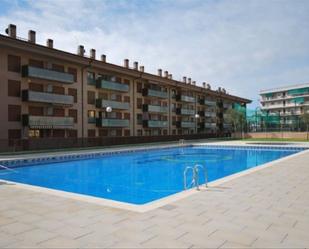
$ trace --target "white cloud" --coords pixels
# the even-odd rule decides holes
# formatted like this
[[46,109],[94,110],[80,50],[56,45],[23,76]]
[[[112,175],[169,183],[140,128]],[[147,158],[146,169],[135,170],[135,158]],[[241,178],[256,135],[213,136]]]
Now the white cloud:
[[0,27],[3,31],[8,23],[14,23],[18,25],[18,33],[26,37],[27,29],[37,30],[39,43],[44,43],[47,38],[54,38],[55,46],[75,53],[78,44],[83,44],[87,49],[96,48],[99,53],[106,53],[109,61],[116,64],[121,64],[124,58],[138,61],[145,66],[147,71],[155,73],[158,67],[173,73],[175,79],[181,79],[184,74],[200,83],[204,81],[210,82],[214,87],[222,86],[232,93],[256,100],[259,89],[293,83],[308,82],[309,66],[309,37],[308,30],[309,18],[307,14],[309,9],[309,2],[304,0],[290,1],[239,1],[235,0],[229,1],[98,1],[67,0],[39,1],[32,0],[25,6],[15,1],[14,10],[0,16]]

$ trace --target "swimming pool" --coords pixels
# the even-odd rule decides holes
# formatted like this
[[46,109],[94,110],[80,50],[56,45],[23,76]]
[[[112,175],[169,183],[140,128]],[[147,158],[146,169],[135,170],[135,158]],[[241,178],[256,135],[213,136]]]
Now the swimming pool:
[[[0,170],[0,179],[81,194],[98,197],[134,204],[143,204],[180,192],[184,190],[184,171],[187,166],[193,166],[196,164],[206,165],[208,174],[208,182],[213,181],[238,172],[284,157],[298,152],[304,149],[299,148],[292,148],[286,149],[282,148],[244,147],[187,146],[183,147],[146,150],[142,151],[124,152],[116,154],[109,154],[95,158],[71,161],[39,164],[15,168],[14,171],[10,170]],[[205,181],[204,173],[200,170],[200,183]],[[192,173],[188,172],[188,179],[192,179]]]

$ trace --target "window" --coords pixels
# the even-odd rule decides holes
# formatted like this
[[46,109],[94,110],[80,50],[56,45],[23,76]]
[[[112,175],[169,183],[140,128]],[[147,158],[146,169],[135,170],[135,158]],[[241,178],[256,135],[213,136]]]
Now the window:
[[130,130],[126,129],[124,131],[124,136],[130,136]]
[[15,97],[20,97],[21,93],[20,87],[21,89],[21,85],[20,81],[8,80],[8,96]]
[[53,132],[53,137],[65,137],[65,130],[63,129],[54,129]]
[[142,108],[142,99],[141,98],[137,98],[137,108],[140,109]]
[[137,83],[137,91],[138,93],[142,93],[142,83]]
[[142,123],[143,119],[143,118],[142,114],[137,114],[137,123],[138,125],[142,125],[143,121]]
[[68,95],[75,97],[74,98],[74,103],[77,103],[77,89],[69,88],[68,91]]
[[106,129],[100,129],[99,132],[99,136],[101,137],[109,135],[108,134],[108,130]]
[[34,83],[29,83],[29,90],[34,91],[43,92],[43,85],[42,84]]
[[76,109],[69,109],[69,117],[73,117],[74,119],[74,123],[77,123],[77,114],[78,116],[77,111]]
[[64,87],[58,86],[53,86],[53,93],[59,94],[63,94],[61,95],[65,94],[65,90]]
[[96,132],[95,129],[89,129],[88,132],[88,137],[95,137],[96,136]]
[[124,113],[124,119],[126,119],[130,120],[130,113]]
[[21,121],[21,106],[17,105],[8,105],[8,121]]
[[93,72],[89,72],[88,70],[87,75],[87,83],[90,85],[95,85],[95,73]]
[[21,69],[21,58],[19,56],[9,55],[8,56],[8,62],[7,60],[8,66],[8,71],[13,72],[20,73]]
[[140,129],[138,130],[137,131],[137,136],[142,136],[142,130]]
[[9,129],[8,132],[8,139],[21,139],[21,130],[19,129]]
[[73,75],[74,79],[74,82],[77,82],[77,70],[78,69],[69,67],[68,69],[68,73]]
[[88,90],[88,94],[87,103],[90,104],[94,105],[95,103],[95,92],[89,91]]
[[38,116],[43,116],[43,111],[44,113],[43,107],[31,106],[29,106],[29,115]]
[[44,68],[44,62],[39,60],[31,59],[29,59],[29,65],[35,67],[40,68]]
[[124,96],[124,102],[129,103],[130,101],[130,96]]
[[59,117],[64,117],[65,115],[65,110],[61,108],[53,108],[53,115]]
[[40,136],[40,130],[34,130],[30,129],[28,132],[28,137],[31,138],[39,138]]
[[52,64],[52,70],[59,72],[64,72],[64,66],[62,65],[56,64]]
[[77,135],[77,130],[67,130],[67,137],[72,137],[70,138],[74,137],[73,138],[75,137],[76,139]]

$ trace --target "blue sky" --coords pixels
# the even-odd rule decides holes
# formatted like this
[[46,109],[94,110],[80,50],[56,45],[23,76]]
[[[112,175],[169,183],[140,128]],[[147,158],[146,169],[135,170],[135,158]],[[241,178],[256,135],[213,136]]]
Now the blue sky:
[[27,1],[7,0],[0,0],[0,31],[2,35],[9,22],[17,25],[19,36],[26,37],[29,29],[37,30],[37,42],[44,44],[47,38],[53,38],[55,47],[76,53],[77,46],[82,43],[88,52],[91,48],[95,48],[98,54],[105,53],[108,61],[117,64],[122,64],[124,58],[129,58],[131,62],[136,61],[145,66],[146,71],[156,73],[158,68],[170,71],[175,79],[180,79],[184,76],[190,77],[199,84],[205,81],[215,89],[220,86],[226,88],[229,93],[253,99],[252,109],[257,105],[258,93],[260,89],[309,82],[309,0],[255,0],[220,0],[216,1],[198,0],[158,0],[154,1],[134,0],[129,1],[95,0],[84,1],[80,0],[31,0]]

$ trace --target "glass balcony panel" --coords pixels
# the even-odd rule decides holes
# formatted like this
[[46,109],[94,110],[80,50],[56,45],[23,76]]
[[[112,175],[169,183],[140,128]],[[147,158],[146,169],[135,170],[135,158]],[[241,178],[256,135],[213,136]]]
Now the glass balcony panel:
[[205,115],[205,117],[216,117],[216,113],[214,112],[207,112],[206,110]]
[[195,110],[181,108],[181,115],[194,115],[195,114]]
[[123,119],[106,119],[104,118],[100,120],[101,122],[101,126],[104,127],[129,127],[129,120]]
[[117,109],[128,110],[129,108],[129,103],[125,102],[114,101],[110,100],[98,100],[101,101],[101,105],[100,106],[101,108],[112,107],[113,109]]
[[193,122],[186,121],[182,121],[181,123],[181,127],[184,128],[195,128],[195,123]]
[[194,103],[195,102],[195,98],[190,96],[182,95],[181,96],[181,101],[188,102],[193,102]]
[[167,92],[159,91],[151,89],[148,89],[148,96],[150,96],[162,98],[168,98],[168,94]]
[[168,112],[168,107],[164,106],[158,106],[152,105],[148,105],[148,111],[151,112],[166,113]]
[[67,105],[72,105],[74,102],[74,97],[69,95],[64,95],[51,93],[43,92],[39,92],[27,90],[28,94],[28,101],[37,102],[47,103],[51,103]]
[[44,116],[33,116],[29,115],[28,118],[28,126],[34,128],[69,128],[73,127],[74,123],[74,118],[72,117],[64,117]]
[[74,76],[71,74],[63,72],[59,72],[47,69],[42,68],[38,68],[30,66],[26,65],[28,66],[23,66],[22,71],[22,76],[25,77],[30,77],[43,79],[55,81],[59,81],[65,83],[74,83]]
[[148,120],[148,127],[152,128],[156,128],[156,127],[160,128],[164,128],[168,127],[168,122],[166,121],[160,121],[152,120]]
[[216,102],[215,101],[205,100],[204,99],[204,104],[210,106],[216,106]]
[[205,128],[211,128],[214,129],[212,128],[217,128],[217,124],[215,123],[205,123]]
[[99,80],[97,83],[97,88],[99,88],[111,90],[124,92],[128,92],[129,90],[129,85],[105,80]]

